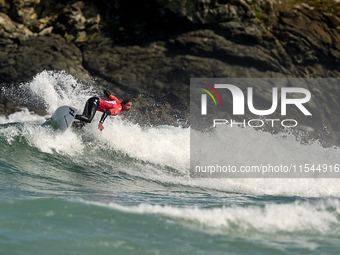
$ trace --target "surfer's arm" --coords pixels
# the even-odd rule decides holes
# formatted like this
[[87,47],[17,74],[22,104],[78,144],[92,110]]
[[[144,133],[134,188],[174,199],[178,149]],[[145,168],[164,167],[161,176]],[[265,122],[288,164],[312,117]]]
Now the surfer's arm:
[[119,99],[118,99],[114,96],[111,94],[109,97],[110,102],[111,101],[115,101],[119,103],[121,103]]
[[108,116],[112,114],[110,110],[106,110],[108,111],[103,112],[102,116],[100,120],[100,122],[102,125],[107,117]]
[[104,90],[104,94],[108,97],[110,101],[118,101],[120,104],[120,100],[118,99],[114,96],[107,90]]
[[111,93],[107,90],[105,90],[103,91],[106,96],[109,97],[110,97]]
[[115,107],[104,112],[103,112],[102,116],[98,125],[98,128],[102,131],[104,129],[103,124],[105,120],[107,117],[107,116],[111,115],[115,116],[118,115],[121,110],[122,109],[116,106]]
[[103,114],[98,125],[99,130],[102,131],[104,128],[103,124],[105,120],[108,115],[111,115],[111,111],[110,110],[106,110],[108,111],[103,112]]

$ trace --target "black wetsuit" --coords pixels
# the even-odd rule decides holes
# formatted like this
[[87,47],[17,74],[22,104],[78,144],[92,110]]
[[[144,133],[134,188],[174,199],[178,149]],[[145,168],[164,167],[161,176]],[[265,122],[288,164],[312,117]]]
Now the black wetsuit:
[[75,119],[77,119],[83,122],[87,123],[91,123],[94,117],[96,112],[99,105],[100,99],[97,97],[90,97],[92,98],[88,99],[84,108],[83,114],[81,115],[76,114]]

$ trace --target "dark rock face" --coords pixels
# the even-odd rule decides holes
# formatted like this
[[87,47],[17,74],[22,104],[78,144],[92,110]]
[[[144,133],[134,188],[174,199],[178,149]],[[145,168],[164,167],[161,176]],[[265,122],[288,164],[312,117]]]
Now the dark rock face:
[[[299,77],[314,78],[339,77],[340,41],[340,19],[331,9],[320,6],[311,6],[305,3],[287,5],[292,1],[264,0],[249,1],[237,0],[228,1],[220,0],[177,0],[113,1],[99,0],[95,2],[89,1],[60,1],[20,0],[14,1],[0,0],[0,83],[9,85],[28,80],[43,70],[64,70],[81,79],[96,78],[99,92],[104,86],[120,97],[128,96],[134,99],[134,107],[141,112],[145,122],[155,124],[169,124],[184,123],[189,117],[189,85],[190,77],[219,77],[262,78]],[[317,105],[326,107],[316,109],[322,117],[332,113],[338,116],[324,117],[323,121],[330,129],[339,133],[338,120],[340,110],[337,98],[340,94],[338,86],[333,86],[320,91],[314,91],[313,96],[317,97]],[[334,101],[331,111],[325,105],[330,100]],[[269,102],[265,95],[271,95],[269,90],[259,102]],[[0,106],[0,113],[9,112],[5,106]]]

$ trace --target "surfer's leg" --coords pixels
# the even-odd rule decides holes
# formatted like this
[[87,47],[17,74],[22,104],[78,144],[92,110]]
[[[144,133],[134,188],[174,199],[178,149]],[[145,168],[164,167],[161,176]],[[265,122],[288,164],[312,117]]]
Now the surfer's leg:
[[90,99],[88,110],[88,115],[89,123],[91,122],[95,115],[100,101],[98,97],[94,97]]
[[87,115],[89,106],[89,100],[90,100],[89,98],[86,102],[82,115],[84,116],[88,116],[88,113]]
[[97,97],[92,97],[87,101],[85,106],[84,108],[83,115],[76,115],[75,119],[77,119],[84,122],[89,123],[91,122],[95,115],[97,108],[99,105],[99,98]]

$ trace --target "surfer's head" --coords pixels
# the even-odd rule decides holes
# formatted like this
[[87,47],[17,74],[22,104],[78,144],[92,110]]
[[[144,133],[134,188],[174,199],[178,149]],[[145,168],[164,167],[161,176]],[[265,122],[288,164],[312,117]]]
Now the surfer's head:
[[121,103],[122,107],[122,111],[127,111],[127,112],[131,109],[132,103],[130,99],[126,98],[124,99],[123,99]]

